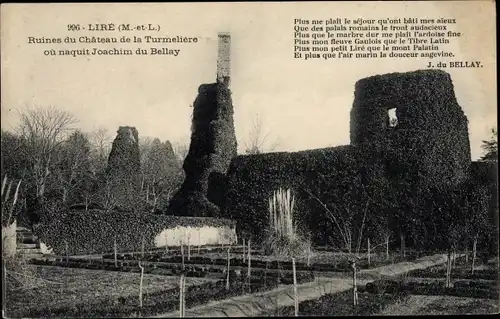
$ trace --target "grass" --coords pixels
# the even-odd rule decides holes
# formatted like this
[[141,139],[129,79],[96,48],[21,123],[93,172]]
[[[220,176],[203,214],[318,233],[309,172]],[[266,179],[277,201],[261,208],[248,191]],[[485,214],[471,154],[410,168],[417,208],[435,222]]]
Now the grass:
[[[29,317],[30,313],[45,309],[76,308],[82,306],[93,307],[110,300],[117,304],[121,303],[125,298],[136,295],[138,304],[140,274],[126,273],[54,267],[47,267],[30,265],[32,273],[44,282],[34,287],[17,289],[7,293],[7,316],[12,317]],[[145,274],[143,284],[143,295],[167,290],[178,286],[178,278]],[[198,285],[211,280],[207,279],[187,278],[186,286]]]
[[484,299],[448,296],[434,296],[412,295],[406,301],[403,305],[390,305],[378,313],[378,315],[387,316],[393,316],[397,315],[404,316],[435,315],[459,315],[482,314],[487,314],[498,313],[498,301],[491,299]]
[[[143,307],[139,308],[139,274],[102,271],[33,266],[40,277],[46,279],[46,284],[28,289],[18,290],[8,295],[8,306],[7,313],[9,317],[123,317],[148,316],[169,313],[178,309],[179,297],[179,277],[150,275],[144,275],[143,288]],[[267,285],[264,278],[260,277],[252,278],[249,287],[246,278],[233,275],[230,285],[230,289],[226,290],[225,280],[203,280],[186,278],[186,307],[188,308],[205,304],[211,301],[222,300],[249,293],[262,292],[276,287],[277,282],[268,279]]]
[[269,224],[263,245],[264,251],[266,255],[294,257],[305,257],[310,251],[310,243],[303,235],[298,232],[296,223],[294,220],[295,197],[291,193],[290,189],[284,190],[280,188],[279,190],[274,192],[272,197],[269,200]]
[[[304,301],[299,304],[299,316],[364,316],[376,314],[389,305],[406,300],[407,294],[380,294],[358,293],[358,306],[354,309],[352,302],[352,290],[339,293],[326,295],[314,300]],[[280,307],[274,311],[266,313],[262,316],[294,316],[294,306],[288,306],[286,307]]]
[[22,289],[27,289],[41,285],[45,283],[44,279],[38,277],[34,269],[29,263],[28,259],[21,255],[16,255],[14,256],[3,256],[3,265],[5,265],[6,273],[6,283],[6,287],[8,292],[17,290]]

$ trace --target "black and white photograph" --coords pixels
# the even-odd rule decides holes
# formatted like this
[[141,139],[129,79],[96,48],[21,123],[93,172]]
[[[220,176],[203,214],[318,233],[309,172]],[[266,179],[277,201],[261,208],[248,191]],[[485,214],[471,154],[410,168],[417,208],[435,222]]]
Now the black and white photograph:
[[34,4],[5,3],[0,6],[1,76],[2,311],[3,318],[96,318],[361,316],[488,315],[499,314],[499,258],[496,43],[495,2],[481,1],[399,1],[156,3],[56,3]]

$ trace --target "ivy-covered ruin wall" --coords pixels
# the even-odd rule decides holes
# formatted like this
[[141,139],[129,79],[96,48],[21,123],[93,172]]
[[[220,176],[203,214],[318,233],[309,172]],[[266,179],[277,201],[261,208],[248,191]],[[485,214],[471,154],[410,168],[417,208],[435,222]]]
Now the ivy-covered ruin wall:
[[[449,187],[465,181],[469,173],[471,158],[467,119],[456,98],[452,81],[448,73],[438,70],[421,70],[412,72],[378,75],[359,80],[355,86],[354,100],[351,112],[350,134],[352,146],[366,144],[385,148],[390,151],[394,169],[406,174],[410,174],[408,178],[413,179],[424,185]],[[388,110],[395,108],[398,123],[394,127],[390,127]]]
[[[435,70],[424,70],[414,72],[379,75],[359,80],[355,86],[354,100],[351,115],[351,145],[298,152],[262,154],[233,158],[226,180],[225,200],[223,205],[224,217],[237,220],[239,231],[252,234],[255,239],[261,238],[268,224],[268,200],[274,191],[281,187],[292,189],[297,199],[297,214],[300,223],[312,233],[316,241],[326,242],[324,233],[333,231],[336,227],[327,221],[324,205],[332,209],[339,208],[359,214],[366,207],[376,227],[366,232],[380,232],[387,224],[393,231],[409,233],[414,230],[403,227],[417,217],[425,221],[425,214],[434,214],[424,203],[433,192],[456,188],[470,181],[471,158],[466,117],[456,99],[451,78],[446,72]],[[389,122],[388,109],[396,108],[398,123],[393,128]],[[421,234],[413,236],[417,238],[425,237],[426,229],[422,226]]]
[[199,87],[198,94],[193,106],[192,133],[189,151],[185,159],[183,167],[186,177],[181,187],[171,200],[166,214],[188,216],[205,216],[210,217],[220,215],[220,208],[208,199],[208,186],[210,180],[223,180],[232,158],[236,156],[237,147],[233,119],[233,108],[230,90],[225,83],[218,82],[211,84],[204,84]]
[[[269,222],[269,200],[274,192],[281,188],[290,188],[295,198],[295,217],[302,231],[311,235],[311,239],[319,244],[327,241],[327,235],[332,226],[328,219],[324,205],[334,208],[362,211],[367,203],[369,194],[376,188],[381,190],[381,184],[387,183],[384,177],[384,171],[382,166],[375,162],[363,164],[362,153],[370,151],[360,147],[348,146],[319,149],[297,152],[286,152],[239,156],[232,161],[227,178],[227,189],[223,209],[225,218],[229,218],[237,221],[237,231],[249,235],[256,241],[262,240]],[[379,202],[372,201],[369,208],[372,212],[378,209]]]
[[113,142],[110,154],[108,160],[108,165],[105,178],[101,183],[101,200],[106,208],[127,211],[137,210],[139,201],[139,196],[141,175],[139,141],[138,132],[135,127],[122,126],[118,129],[116,138]]

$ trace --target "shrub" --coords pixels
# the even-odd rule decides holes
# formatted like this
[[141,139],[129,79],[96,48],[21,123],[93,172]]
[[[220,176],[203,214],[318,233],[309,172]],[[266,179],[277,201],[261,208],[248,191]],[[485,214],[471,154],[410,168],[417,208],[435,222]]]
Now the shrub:
[[280,256],[289,256],[298,257],[308,253],[309,243],[302,235],[298,233],[296,224],[293,217],[295,202],[295,198],[291,194],[290,189],[285,191],[281,188],[273,193],[273,197],[269,201],[269,226],[264,244],[264,250],[266,254]]
[[220,227],[226,226],[231,228],[235,226],[233,221],[226,219],[159,215],[141,212],[119,212],[113,211],[109,212],[97,210],[87,211],[63,211],[58,218],[53,220],[49,223],[40,224],[35,231],[42,242],[53,248],[56,254],[65,254],[66,242],[68,246],[68,253],[72,255],[79,254],[98,254],[114,251],[114,240],[116,239],[119,251],[141,251],[143,238],[145,250],[155,248],[154,239],[163,229],[179,227],[201,227],[205,226]]
[[21,182],[21,180],[18,181],[17,185],[13,194],[11,194],[11,190],[13,190],[13,182],[14,181],[10,180],[7,185],[7,175],[5,175],[2,181],[1,191],[2,217],[2,227],[6,227],[11,225],[15,218],[16,206],[17,200],[18,202],[19,189]]
[[6,174],[2,181],[1,191],[2,217],[2,282],[7,292],[17,289],[27,287],[32,287],[37,284],[36,277],[33,276],[33,272],[23,255],[16,255],[17,244],[16,231],[17,226],[16,219],[16,205],[18,201],[19,191],[21,180],[14,184],[12,180],[8,181]]

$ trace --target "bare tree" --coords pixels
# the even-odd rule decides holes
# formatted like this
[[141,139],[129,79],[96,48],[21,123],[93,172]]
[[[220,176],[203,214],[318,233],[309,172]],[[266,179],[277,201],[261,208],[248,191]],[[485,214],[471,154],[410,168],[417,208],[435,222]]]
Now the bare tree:
[[92,160],[94,169],[94,173],[98,173],[104,171],[107,165],[108,157],[111,149],[112,137],[109,132],[107,128],[101,128],[90,134],[90,139],[92,147]]
[[112,184],[109,179],[110,178],[105,177],[104,184],[103,182],[102,186],[96,196],[96,198],[98,202],[106,211],[110,211],[114,210],[118,203],[118,201],[116,197],[113,193]]
[[491,130],[491,136],[489,140],[483,140],[481,147],[483,149],[484,153],[484,154],[481,158],[482,161],[498,161],[498,135],[497,128],[495,125]]
[[256,114],[252,121],[252,125],[251,127],[245,143],[245,154],[258,154],[266,152],[275,150],[279,144],[277,140],[271,143],[272,144],[266,143],[271,132],[265,132],[263,121],[259,114]]
[[350,209],[348,205],[344,204],[339,207],[335,205],[331,205],[332,209],[322,202],[319,198],[308,191],[306,191],[310,196],[323,206],[326,212],[326,216],[333,226],[334,225],[340,235],[342,241],[345,249],[350,253],[352,252],[355,235],[356,237],[356,254],[358,255],[360,250],[363,237],[363,233],[366,227],[366,218],[369,207],[372,198],[368,198],[365,204],[361,225],[356,225],[355,219],[358,214]]
[[77,122],[71,113],[52,107],[41,107],[37,108],[29,108],[20,114],[21,122],[17,129],[18,134],[21,136],[26,147],[26,154],[28,162],[28,168],[35,187],[37,200],[43,201],[48,179],[52,173],[53,169],[57,164],[57,149],[66,138],[68,134],[72,129],[72,125]]
[[57,168],[57,173],[60,183],[62,195],[62,202],[65,203],[70,199],[81,199],[83,193],[87,193],[85,190],[90,187],[88,179],[90,172],[90,153],[90,144],[87,135],[77,130],[71,134],[62,146],[60,154],[61,158],[59,161],[60,164]]
[[189,142],[184,140],[182,140],[175,143],[174,142],[173,148],[174,152],[178,159],[180,163],[183,163],[185,158],[187,155],[189,151]]
[[153,138],[149,137],[140,137],[139,142],[140,157],[141,167],[141,192],[143,191],[146,186],[144,185],[147,181],[148,176],[146,176],[148,172],[148,170],[144,168],[148,158],[149,158],[152,151],[153,143]]
[[141,154],[141,171],[142,175],[141,190],[144,201],[149,208],[154,211],[161,205],[160,201],[168,201],[172,193],[179,185],[181,181],[182,170],[179,161],[178,154],[175,154],[174,149],[169,141],[162,142],[157,138],[143,138],[139,143]]

